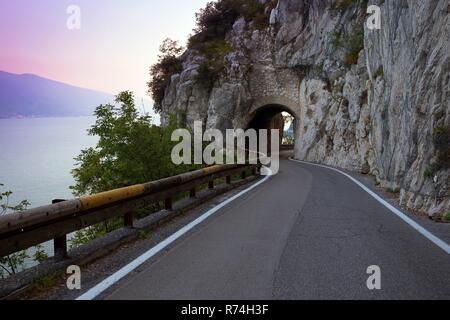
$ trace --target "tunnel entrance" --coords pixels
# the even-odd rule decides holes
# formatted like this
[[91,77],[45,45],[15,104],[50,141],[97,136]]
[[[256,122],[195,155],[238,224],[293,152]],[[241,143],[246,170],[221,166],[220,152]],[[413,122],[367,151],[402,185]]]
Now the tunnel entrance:
[[[267,105],[258,109],[253,116],[247,128],[256,130],[265,129],[269,130],[274,129],[278,129],[280,133],[280,143],[281,149],[287,150],[288,149],[293,149],[295,144],[295,121],[296,119],[293,113],[287,108],[281,105]],[[269,142],[271,140],[269,135]],[[271,149],[269,144],[268,148]]]

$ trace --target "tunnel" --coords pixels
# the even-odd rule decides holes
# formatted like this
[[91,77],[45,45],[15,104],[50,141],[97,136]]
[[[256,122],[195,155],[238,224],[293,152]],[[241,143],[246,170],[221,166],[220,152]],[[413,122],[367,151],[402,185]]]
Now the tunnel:
[[[265,129],[269,130],[274,129],[278,129],[280,132],[280,146],[284,149],[294,148],[295,140],[295,134],[294,130],[295,126],[295,115],[286,107],[282,105],[272,104],[259,107],[252,116],[247,128],[256,130]],[[270,141],[270,130],[269,133],[269,141],[268,150],[271,150]]]

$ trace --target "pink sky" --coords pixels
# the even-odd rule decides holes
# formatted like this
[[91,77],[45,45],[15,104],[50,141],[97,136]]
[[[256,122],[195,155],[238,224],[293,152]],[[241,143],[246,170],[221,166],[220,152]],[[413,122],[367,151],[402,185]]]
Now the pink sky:
[[[195,24],[195,13],[209,1],[205,0],[30,0],[0,0],[0,70],[15,73],[30,73],[74,85],[115,94],[123,90],[132,90],[139,96],[146,96],[146,84],[149,79],[148,70],[150,65],[156,61],[160,44],[167,36],[184,44]],[[81,30],[71,30],[66,27],[67,15],[66,10],[69,5],[78,5],[81,10]]]

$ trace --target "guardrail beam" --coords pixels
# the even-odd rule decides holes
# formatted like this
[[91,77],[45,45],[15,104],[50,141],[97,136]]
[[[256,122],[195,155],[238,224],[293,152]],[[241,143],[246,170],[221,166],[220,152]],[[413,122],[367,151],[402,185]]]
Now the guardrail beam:
[[67,235],[78,230],[103,222],[116,217],[123,217],[125,226],[133,228],[135,210],[144,208],[150,204],[164,201],[164,205],[167,210],[173,210],[173,199],[179,195],[188,192],[191,198],[196,198],[196,188],[207,183],[210,190],[215,190],[215,181],[222,178],[226,178],[226,183],[231,184],[233,175],[241,175],[242,179],[246,179],[248,171],[257,176],[258,165],[223,165],[209,167],[177,176],[126,188],[118,189],[95,195],[69,200],[54,200],[52,205],[31,209],[0,217],[0,257],[52,240],[54,241],[55,256],[62,258],[67,257]]

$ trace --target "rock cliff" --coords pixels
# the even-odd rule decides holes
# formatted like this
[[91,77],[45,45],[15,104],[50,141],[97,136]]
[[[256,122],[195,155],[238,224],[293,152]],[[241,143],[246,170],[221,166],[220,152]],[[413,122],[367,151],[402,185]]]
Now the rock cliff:
[[[295,116],[295,158],[322,163],[374,175],[383,187],[400,191],[401,205],[433,215],[445,214],[450,211],[448,151],[450,120],[450,3],[446,0],[423,1],[417,0],[354,1],[350,0],[279,0],[275,5],[262,1],[266,6],[268,23],[266,28],[256,28],[249,19],[238,18],[225,38],[231,49],[224,57],[224,71],[209,89],[196,81],[199,66],[205,58],[193,50],[188,50],[182,55],[183,71],[173,76],[162,103],[163,120],[170,114],[176,114],[188,125],[197,120],[202,120],[208,128],[246,128],[262,107],[275,105]],[[375,3],[381,8],[382,30],[370,30],[365,26],[367,6]]]

